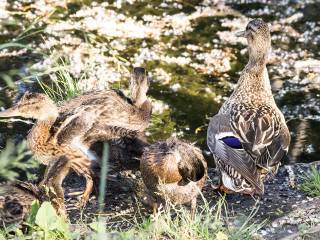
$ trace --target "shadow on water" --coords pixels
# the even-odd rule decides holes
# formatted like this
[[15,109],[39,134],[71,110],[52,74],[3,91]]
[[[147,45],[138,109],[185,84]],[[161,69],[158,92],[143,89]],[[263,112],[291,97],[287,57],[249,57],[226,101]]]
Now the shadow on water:
[[289,129],[294,129],[294,132],[292,134],[291,147],[290,145],[289,157],[290,163],[299,162],[311,162],[317,159],[320,160],[320,144],[319,146],[320,138],[319,134],[320,130],[320,125],[318,121],[303,119],[301,120],[293,120],[288,123]]

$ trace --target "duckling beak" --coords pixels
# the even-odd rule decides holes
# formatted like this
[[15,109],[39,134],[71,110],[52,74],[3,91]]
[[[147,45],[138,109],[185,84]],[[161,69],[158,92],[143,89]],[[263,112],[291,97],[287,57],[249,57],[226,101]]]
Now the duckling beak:
[[10,108],[2,112],[0,112],[0,118],[5,118],[18,117],[19,115],[19,111],[18,113],[17,109],[13,108]]
[[244,30],[245,31],[240,31],[234,34],[238,37],[245,37],[246,35],[246,31]]

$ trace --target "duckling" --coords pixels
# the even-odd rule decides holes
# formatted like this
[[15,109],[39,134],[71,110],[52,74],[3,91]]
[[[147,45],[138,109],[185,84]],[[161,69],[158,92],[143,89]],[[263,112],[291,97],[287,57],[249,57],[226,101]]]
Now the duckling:
[[89,195],[90,189],[93,185],[93,181],[91,177],[90,168],[90,160],[85,153],[74,147],[70,144],[58,144],[56,139],[54,126],[59,114],[57,107],[52,100],[43,94],[33,93],[26,92],[17,104],[17,105],[0,113],[0,118],[22,117],[24,118],[37,119],[36,123],[32,128],[28,135],[27,140],[29,148],[31,149],[36,159],[37,159],[43,164],[48,165],[52,159],[58,158],[65,155],[71,162],[71,168],[75,170],[79,175],[83,175],[87,181],[87,186],[88,190],[84,193]]
[[6,226],[10,224],[23,222],[30,209],[33,201],[40,198],[41,195],[37,186],[31,183],[20,182],[19,181],[12,183],[2,183],[0,186],[0,222],[1,226]]
[[221,178],[220,189],[226,192],[235,192],[253,195],[256,194],[260,195],[264,193],[264,185],[263,183],[266,178],[275,174],[280,164],[281,159],[287,154],[290,141],[290,134],[283,115],[277,106],[273,97],[269,78],[266,66],[268,59],[268,54],[271,48],[271,38],[268,26],[262,19],[254,19],[248,23],[245,31],[241,32],[241,35],[246,37],[248,43],[249,61],[242,72],[235,88],[228,100],[224,103],[218,113],[210,121],[207,133],[207,144],[214,156],[217,167],[221,174]]
[[194,214],[196,206],[196,199],[207,179],[207,164],[202,154],[200,149],[192,145],[174,138],[170,138],[165,141],[158,142],[147,147],[144,152],[140,161],[140,168],[143,181],[147,189],[149,190],[151,198],[156,199],[156,201],[152,200],[151,199],[154,213],[158,207],[158,204],[162,202],[168,201],[174,204],[187,204],[191,203],[191,212],[193,216]]
[[[91,164],[96,164],[98,160],[96,154],[89,150],[89,146],[97,141],[104,141],[115,138],[127,136],[132,137],[144,130],[148,125],[151,113],[151,104],[146,95],[149,85],[149,81],[143,68],[135,68],[131,80],[132,103],[122,94],[115,90],[91,92],[75,98],[58,108],[55,103],[44,94],[32,93],[25,93],[16,106],[0,113],[0,118],[24,117],[37,120],[35,124],[28,135],[28,144],[37,159],[42,163],[46,165],[52,160],[64,156],[70,160],[70,168],[80,175],[84,176],[86,180],[86,186],[81,199],[81,205],[85,205],[88,200],[93,188],[93,182],[91,168]],[[59,188],[55,190],[59,193]]]
[[29,211],[34,200],[38,200],[39,202],[50,201],[60,216],[66,218],[66,212],[64,204],[64,198],[61,186],[62,181],[67,174],[70,168],[68,165],[71,162],[64,156],[61,157],[50,161],[43,179],[39,185],[28,182],[16,181],[0,185],[0,221],[1,225],[6,225],[14,223],[19,223],[24,220]]

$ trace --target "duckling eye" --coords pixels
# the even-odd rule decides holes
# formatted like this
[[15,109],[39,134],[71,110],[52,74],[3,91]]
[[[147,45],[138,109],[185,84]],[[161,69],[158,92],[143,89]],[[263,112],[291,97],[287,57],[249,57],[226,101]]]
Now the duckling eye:
[[31,93],[27,93],[26,95],[25,93],[24,99],[27,100],[33,99],[35,96],[35,94]]
[[235,137],[231,136],[226,136],[228,137],[225,137],[219,140],[223,141],[227,146],[228,146],[235,149],[243,149],[242,145],[239,139]]

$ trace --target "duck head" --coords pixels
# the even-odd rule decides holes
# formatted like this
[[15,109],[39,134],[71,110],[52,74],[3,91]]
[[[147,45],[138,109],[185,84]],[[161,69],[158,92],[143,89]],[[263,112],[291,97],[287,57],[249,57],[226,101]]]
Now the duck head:
[[17,103],[16,105],[0,113],[0,118],[13,118],[20,117],[28,119],[42,120],[55,119],[58,115],[58,111],[56,106],[50,98],[43,94],[26,92]]
[[140,67],[135,67],[131,75],[130,84],[130,88],[132,100],[134,104],[138,107],[141,107],[144,102],[147,101],[147,93],[149,88],[150,82],[148,77],[147,76],[145,69]]
[[271,38],[270,31],[268,26],[262,19],[258,18],[258,19],[251,20],[247,25],[245,31],[238,32],[238,36],[241,36],[246,37],[248,44],[249,56],[250,60],[254,60],[256,61],[264,59],[266,60],[270,50],[271,46]]

